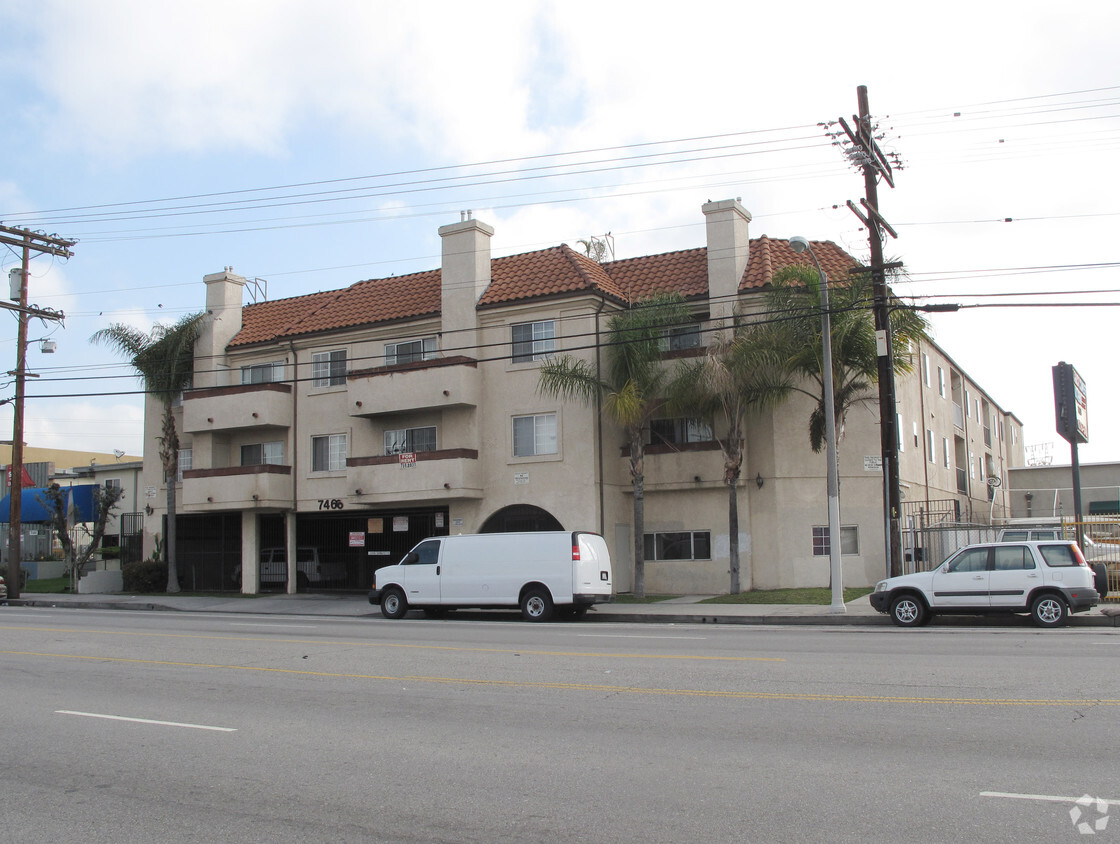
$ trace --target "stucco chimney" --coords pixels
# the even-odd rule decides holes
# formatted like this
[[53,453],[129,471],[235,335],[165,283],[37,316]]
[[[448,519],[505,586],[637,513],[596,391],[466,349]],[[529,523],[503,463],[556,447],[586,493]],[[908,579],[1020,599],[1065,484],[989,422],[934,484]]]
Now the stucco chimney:
[[491,281],[491,255],[490,240],[494,233],[492,227],[476,219],[467,219],[438,229],[442,239],[441,300],[442,329],[445,334],[441,347],[447,350],[462,350],[454,353],[472,354],[476,343],[476,305]]
[[735,199],[704,203],[702,210],[706,218],[706,232],[708,279],[710,311],[713,322],[729,324],[729,318],[733,315],[740,283],[746,270],[749,254],[749,240],[748,227],[752,215]]
[[242,293],[247,279],[233,273],[230,267],[221,272],[203,276],[206,287],[206,309],[210,319],[206,320],[195,348],[196,361],[201,361],[195,368],[194,387],[199,388],[225,386],[227,382],[223,376],[227,365],[225,355],[226,347],[242,326]]

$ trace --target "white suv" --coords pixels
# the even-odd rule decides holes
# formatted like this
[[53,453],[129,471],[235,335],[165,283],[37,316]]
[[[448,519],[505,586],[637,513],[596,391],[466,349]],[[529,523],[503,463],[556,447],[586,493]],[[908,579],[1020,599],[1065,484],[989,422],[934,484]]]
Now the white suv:
[[927,623],[934,614],[1030,613],[1033,621],[1041,627],[1055,627],[1064,624],[1069,613],[1085,611],[1098,604],[1102,595],[1098,590],[1100,583],[1076,543],[1069,541],[1031,541],[1027,542],[1000,542],[966,546],[955,553],[934,570],[891,578],[879,582],[870,597],[871,605],[880,612],[889,613],[896,626],[911,627]]

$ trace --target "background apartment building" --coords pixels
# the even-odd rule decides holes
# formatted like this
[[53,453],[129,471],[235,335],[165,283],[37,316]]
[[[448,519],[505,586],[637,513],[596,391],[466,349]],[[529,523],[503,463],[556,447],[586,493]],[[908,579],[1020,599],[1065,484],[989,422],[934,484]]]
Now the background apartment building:
[[[196,348],[194,384],[177,411],[181,426],[179,564],[185,589],[261,588],[256,562],[265,548],[302,548],[316,571],[300,567],[296,578],[309,588],[367,588],[373,572],[430,534],[586,528],[603,533],[611,549],[619,592],[629,590],[632,571],[632,496],[625,435],[591,406],[544,397],[537,389],[540,360],[565,352],[599,365],[608,318],[655,293],[677,290],[689,302],[697,321],[666,336],[665,360],[702,354],[705,338],[739,311],[759,310],[760,296],[781,266],[805,262],[782,240],[748,239],[750,216],[736,199],[705,204],[707,243],[701,248],[599,264],[565,246],[492,259],[492,227],[471,218],[441,228],[442,260],[439,270],[358,282],[347,289],[243,306],[244,279],[228,270],[205,277],[207,310],[212,316]],[[932,342],[915,349],[915,372],[899,380],[899,413],[904,439],[900,466],[907,506],[925,506],[923,518],[947,508],[976,519],[1006,510],[1005,488],[984,483],[1023,461],[1020,428]],[[743,588],[824,585],[829,577],[823,454],[812,453],[807,432],[811,402],[803,396],[750,419],[739,498]],[[723,420],[660,419],[651,426],[645,469],[646,586],[649,592],[721,593],[729,587],[728,498],[719,443]],[[877,404],[872,400],[850,412],[840,450],[843,565],[847,584],[871,584],[886,571]],[[157,451],[159,404],[149,398],[146,415],[144,485],[150,493],[163,486]],[[827,241],[813,248],[831,278],[842,278],[856,261]],[[162,492],[147,499],[158,514],[146,522],[149,544],[159,525]]]

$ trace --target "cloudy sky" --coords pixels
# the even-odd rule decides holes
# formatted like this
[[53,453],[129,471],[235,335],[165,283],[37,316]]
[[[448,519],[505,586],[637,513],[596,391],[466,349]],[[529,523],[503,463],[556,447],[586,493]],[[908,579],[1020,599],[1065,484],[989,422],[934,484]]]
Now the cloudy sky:
[[[77,239],[73,259],[33,261],[30,302],[66,312],[64,326],[31,323],[26,438],[32,445],[140,453],[142,408],[135,379],[112,353],[88,344],[93,332],[116,321],[147,328],[203,307],[202,275],[226,268],[267,283],[267,297],[276,299],[439,266],[439,228],[468,208],[495,228],[494,254],[511,254],[611,232],[619,258],[704,245],[703,202],[738,196],[754,216],[750,234],[832,240],[865,261],[867,236],[844,203],[863,196],[863,181],[819,125],[857,111],[856,86],[867,85],[883,148],[902,158],[894,190],[880,185],[880,209],[900,234],[884,252],[905,262],[912,279],[895,292],[976,307],[933,317],[934,336],[962,368],[1026,424],[1026,440],[1068,464],[1070,447],[1054,433],[1050,366],[1072,362],[1087,383],[1091,443],[1079,449],[1082,463],[1120,460],[1120,398],[1115,371],[1120,255],[1114,232],[1120,220],[1120,62],[1115,47],[1120,5],[1091,0],[1072,13],[1054,3],[946,2],[903,13],[888,4],[859,17],[851,4],[530,2],[445,3],[301,2],[294,0],[200,0],[175,4],[137,0],[0,0],[6,116],[0,124],[0,221]],[[17,323],[9,314],[0,330],[0,354],[14,367]],[[0,431],[11,431],[11,405],[0,406]],[[19,257],[6,249],[0,256],[5,277]],[[39,338],[57,340],[58,353],[42,355]]]

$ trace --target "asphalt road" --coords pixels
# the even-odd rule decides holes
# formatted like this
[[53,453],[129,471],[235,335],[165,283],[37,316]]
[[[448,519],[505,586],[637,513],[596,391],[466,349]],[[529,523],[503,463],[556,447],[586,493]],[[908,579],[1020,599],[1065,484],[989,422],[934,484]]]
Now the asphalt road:
[[[0,611],[0,842],[350,841],[435,842],[554,841],[1086,841],[1073,822],[1108,824],[1095,838],[1120,835],[1120,714],[1120,630],[771,628],[664,625],[527,624],[519,622],[299,618],[12,608]],[[1072,802],[1085,794],[1112,802],[1080,806]]]

